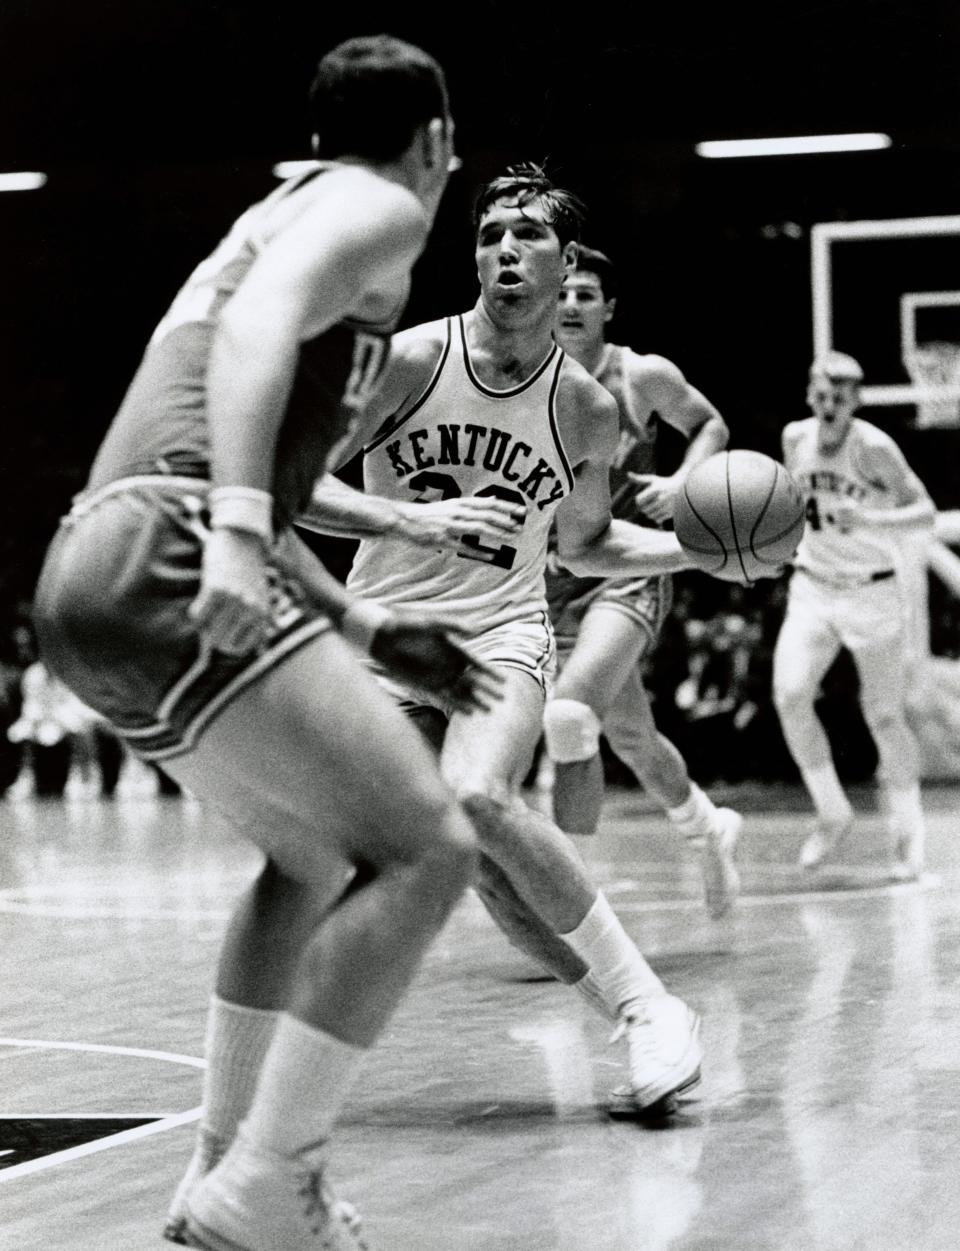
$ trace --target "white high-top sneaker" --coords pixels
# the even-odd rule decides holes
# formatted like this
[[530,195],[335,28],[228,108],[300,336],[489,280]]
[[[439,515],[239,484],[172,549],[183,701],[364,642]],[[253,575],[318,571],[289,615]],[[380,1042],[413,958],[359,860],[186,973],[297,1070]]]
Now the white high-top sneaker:
[[614,1037],[626,1036],[629,1055],[630,1084],[614,1091],[609,1111],[613,1115],[662,1114],[671,1111],[675,1097],[692,1089],[700,1080],[702,1053],[698,1038],[700,1022],[698,1015],[681,1000],[672,994],[654,995],[640,1008],[623,1016]]
[[169,1207],[163,1237],[169,1241],[181,1245],[187,1245],[186,1234],[186,1198],[200,1179],[213,1169],[225,1153],[228,1143],[201,1125],[198,1131],[195,1147],[186,1171],[177,1188]]
[[186,1244],[204,1251],[370,1251],[360,1232],[360,1220],[352,1206],[336,1198],[325,1179],[326,1144],[291,1158],[264,1150],[246,1141],[241,1131],[219,1164],[186,1197]]

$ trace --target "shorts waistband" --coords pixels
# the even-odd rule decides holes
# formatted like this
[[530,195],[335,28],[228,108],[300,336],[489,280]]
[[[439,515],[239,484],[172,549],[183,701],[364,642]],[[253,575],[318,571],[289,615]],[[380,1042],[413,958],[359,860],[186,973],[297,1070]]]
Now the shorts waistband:
[[83,516],[105,499],[117,494],[144,486],[168,486],[179,487],[193,491],[203,490],[207,484],[197,477],[183,476],[177,474],[143,473],[117,479],[94,490],[83,492],[74,497],[71,507],[64,521],[75,520]]
[[796,571],[805,574],[813,580],[839,590],[855,589],[892,578],[896,576],[896,571],[892,568],[873,572],[861,579],[850,579],[834,578],[813,571],[803,566],[795,566]]

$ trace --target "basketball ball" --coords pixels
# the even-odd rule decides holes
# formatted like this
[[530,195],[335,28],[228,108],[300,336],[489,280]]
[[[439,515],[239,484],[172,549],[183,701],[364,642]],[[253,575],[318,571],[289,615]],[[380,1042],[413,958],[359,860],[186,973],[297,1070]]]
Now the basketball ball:
[[696,567],[722,580],[749,583],[761,577],[770,576],[794,556],[804,530],[805,503],[798,486],[784,466],[770,457],[750,449],[716,453],[690,472],[674,506],[674,527],[678,540]]

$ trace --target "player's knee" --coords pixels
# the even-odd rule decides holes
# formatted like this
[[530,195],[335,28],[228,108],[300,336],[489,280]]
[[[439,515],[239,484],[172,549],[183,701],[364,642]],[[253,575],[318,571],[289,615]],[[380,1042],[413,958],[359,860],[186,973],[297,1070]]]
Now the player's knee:
[[591,759],[599,751],[601,723],[590,706],[577,700],[567,699],[553,699],[546,704],[543,721],[544,736],[547,753],[555,763],[569,763]]
[[782,675],[775,674],[772,689],[773,702],[780,716],[789,718],[793,715],[802,715],[813,710],[816,692],[807,683]]

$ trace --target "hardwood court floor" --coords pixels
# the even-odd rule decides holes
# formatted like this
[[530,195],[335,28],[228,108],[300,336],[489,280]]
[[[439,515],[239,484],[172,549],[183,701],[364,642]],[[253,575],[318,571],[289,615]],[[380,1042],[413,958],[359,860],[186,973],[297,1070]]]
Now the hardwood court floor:
[[[890,883],[878,818],[866,814],[839,867],[808,875],[793,866],[807,815],[800,793],[756,788],[735,793],[747,814],[741,852],[745,892],[732,919],[712,924],[700,906],[698,874],[636,791],[610,796],[601,833],[579,845],[632,933],[668,985],[702,1012],[706,1061],[702,1091],[665,1129],[611,1121],[603,1114],[604,1095],[622,1079],[622,1048],[578,996],[546,980],[505,944],[472,894],[459,906],[350,1100],[340,1127],[334,1172],[340,1191],[359,1205],[373,1248],[384,1251],[954,1251],[960,1244],[960,861],[956,789],[927,788],[930,840],[927,876],[917,884]],[[0,1246],[5,1251],[159,1251],[164,1208],[189,1154],[199,1087],[205,1000],[228,905],[257,862],[253,853],[209,826],[194,804],[176,800],[0,803]]]

